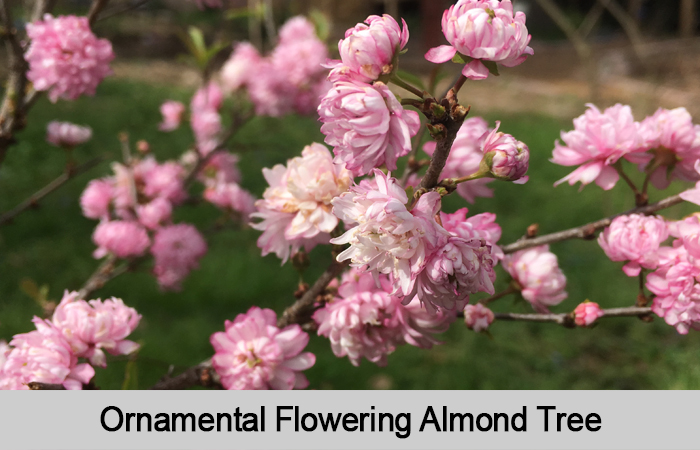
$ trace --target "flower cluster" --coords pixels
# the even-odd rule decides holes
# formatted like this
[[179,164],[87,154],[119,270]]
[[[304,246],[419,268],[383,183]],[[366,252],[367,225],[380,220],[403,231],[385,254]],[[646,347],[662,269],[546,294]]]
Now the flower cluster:
[[548,306],[553,306],[562,302],[568,295],[566,291],[566,278],[559,267],[556,255],[550,252],[548,244],[519,251],[504,257],[502,263],[505,270],[511,275],[516,289],[520,291],[523,298],[529,302],[537,312],[548,312]]
[[624,215],[614,219],[610,225],[599,235],[598,242],[608,257],[613,261],[630,261],[622,269],[630,277],[638,276],[642,268],[649,269],[655,269],[659,262],[658,251],[661,245],[669,236],[667,226],[663,218],[654,216],[645,216],[637,214]]
[[[105,351],[113,355],[128,355],[139,349],[138,344],[125,338],[137,327],[141,317],[134,309],[126,306],[121,299],[113,298],[105,301],[97,300],[86,301],[78,298],[78,293],[66,291],[51,320],[33,319],[36,330],[15,336],[8,346],[4,342],[0,342],[0,389],[28,389],[27,382],[38,382],[63,385],[67,389],[82,389],[83,385],[89,383],[95,373],[92,365],[106,367]],[[78,358],[86,358],[90,363],[80,363]]]
[[94,95],[96,88],[103,79],[112,73],[109,64],[114,58],[111,43],[105,39],[99,39],[91,32],[87,17],[65,16],[53,17],[47,13],[42,20],[27,24],[27,34],[31,42],[24,56],[30,66],[27,76],[37,91],[48,91],[48,98],[55,103],[59,98],[74,100],[83,94]]
[[333,352],[338,357],[347,356],[353,365],[358,366],[363,357],[381,366],[386,365],[388,356],[400,345],[407,344],[423,348],[429,348],[438,343],[433,334],[445,331],[456,316],[451,312],[440,312],[430,315],[415,298],[405,306],[399,297],[392,295],[392,284],[386,275],[380,274],[376,279],[370,274],[351,269],[343,275],[338,291],[338,296],[316,311],[312,317],[318,325],[318,334],[329,338]]
[[639,169],[647,174],[652,184],[660,189],[667,187],[671,180],[675,178],[685,181],[700,181],[700,174],[693,168],[700,157],[700,126],[692,124],[692,119],[684,107],[671,110],[661,109],[641,122],[636,122],[629,106],[617,104],[602,112],[592,104],[586,112],[574,120],[574,130],[561,133],[565,146],[556,141],[552,162],[566,166],[580,166],[554,185],[567,181],[571,185],[580,181],[584,186],[594,181],[605,190],[612,189],[619,179],[620,160],[625,160],[638,165]]
[[314,25],[301,15],[292,18],[281,27],[277,45],[268,56],[264,57],[249,43],[239,43],[221,71],[221,83],[229,93],[245,88],[257,114],[276,117],[293,112],[309,114],[316,110],[321,96],[328,90],[327,71],[323,66],[328,57],[327,47],[316,35]]
[[322,125],[321,130],[326,136],[325,142],[333,147],[337,162],[342,163],[357,176],[368,174],[374,168],[386,165],[389,170],[395,170],[397,158],[408,154],[411,148],[410,138],[418,132],[420,121],[417,112],[405,110],[396,97],[385,84],[396,69],[398,54],[408,41],[408,30],[404,22],[403,29],[389,15],[369,17],[366,22],[348,30],[345,39],[339,42],[341,61],[333,61],[330,78],[333,83],[332,87],[321,101],[318,111]]
[[480,291],[493,293],[494,259],[492,246],[484,239],[477,237],[465,238],[452,234],[436,222],[435,217],[440,208],[440,195],[435,192],[429,192],[421,196],[411,209],[407,209],[408,198],[395,179],[375,169],[374,183],[363,181],[332,201],[334,214],[348,225],[354,225],[341,236],[330,241],[335,244],[351,244],[348,248],[337,256],[338,261],[351,260],[351,266],[363,272],[389,275],[393,285],[392,294],[403,298],[405,303],[411,301],[414,295],[430,310],[445,309],[452,311],[460,309],[468,302],[469,294]]
[[112,164],[115,175],[91,181],[81,196],[81,206],[85,217],[101,220],[93,234],[93,240],[98,247],[94,254],[97,259],[112,254],[120,259],[141,256],[149,249],[156,259],[154,271],[163,289],[178,289],[182,280],[197,264],[198,260],[206,253],[206,244],[197,230],[189,225],[172,225],[172,208],[186,198],[184,186],[185,168],[173,160],[160,164],[152,156],[132,161],[130,165]]
[[255,205],[258,211],[250,216],[262,220],[251,226],[264,232],[258,240],[258,245],[263,251],[263,255],[274,253],[284,262],[303,247],[308,251],[318,244],[330,242],[330,234],[338,224],[338,219],[331,211],[331,201],[348,189],[353,179],[351,172],[340,165],[335,164],[329,151],[323,144],[314,143],[305,147],[301,157],[296,157],[288,161],[287,166],[277,165],[270,169],[262,169],[269,186],[263,194],[263,199],[257,201]]
[[233,322],[226,320],[225,325],[225,332],[215,332],[210,339],[215,351],[212,361],[212,365],[221,378],[221,382],[226,389],[246,390],[255,389],[302,389],[308,386],[308,381],[302,372],[315,364],[315,356],[309,352],[302,352],[309,340],[308,334],[302,331],[300,326],[296,324],[281,329],[277,327],[277,320],[275,312],[269,309],[261,309],[254,306],[249,309],[247,313],[238,315]]
[[426,53],[426,59],[434,63],[443,63],[451,60],[466,63],[461,73],[467,78],[476,80],[488,78],[489,72],[497,74],[496,63],[510,68],[520,64],[530,55],[535,54],[528,45],[531,37],[528,33],[525,24],[525,13],[513,11],[513,6],[510,0],[460,0],[443,13],[442,30],[447,40],[451,45],[445,45],[433,48]]

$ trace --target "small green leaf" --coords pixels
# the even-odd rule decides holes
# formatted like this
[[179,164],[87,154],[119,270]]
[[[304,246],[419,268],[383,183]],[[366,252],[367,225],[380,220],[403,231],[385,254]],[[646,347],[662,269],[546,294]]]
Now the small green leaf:
[[499,76],[498,68],[496,63],[492,61],[487,61],[481,60],[481,63],[488,69],[491,74],[495,76]]
[[244,8],[236,8],[228,10],[225,16],[227,20],[233,20],[242,18],[246,18],[254,14],[254,13],[246,7]]
[[330,34],[330,22],[328,18],[324,13],[317,9],[312,9],[309,15],[310,21],[314,24],[315,30],[317,35],[321,41],[326,41]]
[[124,380],[122,384],[122,390],[138,390],[138,373],[136,361],[136,357],[134,356],[127,362],[125,370]]
[[413,186],[408,186],[405,190],[405,192],[408,198],[408,203],[410,204],[412,201],[414,193],[414,189]]
[[425,88],[421,78],[409,72],[401,70],[397,70],[396,75],[403,80],[413,85],[418,87],[422,90],[425,90]]
[[458,52],[457,51],[455,55],[452,59],[452,63],[453,62],[460,64],[467,64],[474,60],[470,57],[462,54]]

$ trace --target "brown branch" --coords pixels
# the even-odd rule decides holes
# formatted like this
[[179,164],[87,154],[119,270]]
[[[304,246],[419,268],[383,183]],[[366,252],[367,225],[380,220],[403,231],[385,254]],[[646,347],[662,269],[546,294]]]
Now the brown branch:
[[[533,313],[495,313],[495,320],[514,321],[521,321],[536,322],[553,323],[568,327],[575,327],[573,320],[572,313],[553,313],[549,314]],[[602,310],[603,314],[602,318],[615,317],[623,317],[646,316],[651,313],[651,308],[647,307],[635,307],[627,307],[604,309]]]
[[316,302],[318,296],[322,294],[325,289],[332,280],[337,277],[348,264],[348,262],[338,262],[334,259],[330,265],[303,296],[284,311],[278,321],[278,327],[283,328],[289,325],[296,323],[300,325],[308,321],[313,310],[313,306]]
[[613,219],[619,216],[633,214],[643,214],[647,215],[666,208],[679,204],[684,200],[678,195],[674,195],[652,204],[634,208],[622,213],[611,216],[577,227],[532,238],[522,239],[502,247],[503,251],[507,254],[529,248],[576,238],[583,239],[592,239],[595,232],[610,225]]
[[122,9],[105,15],[101,15],[96,21],[102,21],[130,11],[137,9],[142,6],[143,6],[151,0],[141,0],[137,2],[127,6]]
[[106,283],[119,276],[134,269],[146,259],[146,255],[132,259],[127,262],[117,266],[117,257],[113,255],[109,255],[97,268],[84,284],[78,292],[80,298],[84,299],[89,297],[94,291],[103,287]]
[[90,26],[94,25],[98,18],[101,12],[110,0],[93,0],[89,11],[87,16]]
[[67,390],[62,384],[54,384],[38,382],[30,382],[26,384],[30,390]]
[[37,206],[39,201],[62,186],[71,179],[85,172],[99,164],[104,159],[100,157],[86,162],[73,168],[67,168],[65,172],[15,207],[15,208],[0,215],[0,226],[11,223],[17,215],[29,209]]
[[166,376],[149,389],[154,390],[180,390],[195,386],[209,387],[214,388],[222,388],[218,375],[211,365],[211,361],[209,360],[195,366],[191,367],[175,377]]

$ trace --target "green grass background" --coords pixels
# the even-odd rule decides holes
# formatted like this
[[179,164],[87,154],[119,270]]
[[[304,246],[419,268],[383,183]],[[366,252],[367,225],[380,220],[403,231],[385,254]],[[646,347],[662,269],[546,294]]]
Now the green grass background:
[[[491,328],[492,338],[469,331],[458,321],[442,336],[446,344],[427,351],[405,345],[390,356],[387,368],[363,361],[359,369],[332,354],[327,340],[313,335],[309,347],[317,356],[317,364],[307,372],[312,388],[355,389],[381,388],[420,389],[690,389],[700,388],[700,333],[681,336],[657,318],[651,325],[632,318],[602,320],[594,329],[564,329],[550,324],[496,323]],[[130,387],[148,388],[173,366],[176,371],[212,356],[209,335],[223,328],[223,322],[255,305],[281,311],[290,303],[300,275],[289,265],[282,266],[274,255],[262,258],[255,242],[259,232],[250,229],[223,231],[209,238],[209,252],[179,293],[162,293],[147,268],[116,278],[94,295],[121,297],[144,316],[133,337],[142,344]],[[92,126],[95,137],[75,154],[80,162],[98,154],[119,159],[118,131],[128,131],[133,141],[146,138],[159,159],[177,157],[192,140],[187,126],[168,134],[157,131],[160,103],[169,97],[187,102],[191,93],[125,81],[108,80],[100,88],[97,97],[53,104],[43,100],[31,111],[28,125],[0,168],[0,211],[6,211],[63,171],[64,152],[45,143],[45,127],[49,120],[64,120]],[[78,289],[99,263],[90,256],[94,248],[90,238],[95,222],[81,216],[78,199],[88,180],[111,173],[107,161],[48,197],[38,209],[25,212],[12,224],[0,228],[0,340],[32,329],[31,316],[41,314],[40,306],[19,288],[24,278],[49,287],[49,297],[58,301],[65,289]],[[571,121],[529,114],[509,115],[486,114],[487,121],[502,120],[501,130],[513,134],[531,147],[530,180],[525,186],[494,182],[495,198],[478,200],[470,212],[494,211],[503,230],[502,244],[518,239],[529,224],[539,222],[541,234],[567,228],[633,207],[633,197],[622,182],[610,193],[591,185],[581,192],[567,184],[553,189],[552,184],[571,170],[547,162],[560,129],[571,129]],[[636,296],[636,280],[623,275],[620,263],[609,262],[595,241],[570,241],[551,245],[568,279],[569,298],[553,311],[569,311],[586,298],[607,307],[632,305]],[[260,168],[287,161],[312,141],[323,142],[316,118],[287,117],[283,119],[257,118],[236,135],[234,148],[242,149],[241,164],[245,186],[259,197],[266,186]],[[125,358],[111,358],[107,369],[97,369],[96,382],[101,388],[116,389],[122,387],[127,363]],[[218,211],[210,205],[180,207],[175,218],[207,228],[219,217]],[[312,251],[312,265],[304,277],[312,282],[330,260],[325,248]],[[508,297],[493,304],[496,311],[530,311],[528,305]],[[694,211],[690,204],[667,210],[667,216],[677,218]],[[444,203],[448,213],[467,204],[455,195]],[[681,189],[674,185],[667,193],[652,192],[652,202]],[[499,286],[508,282],[499,267]],[[472,114],[479,114],[479,105],[473,105]]]

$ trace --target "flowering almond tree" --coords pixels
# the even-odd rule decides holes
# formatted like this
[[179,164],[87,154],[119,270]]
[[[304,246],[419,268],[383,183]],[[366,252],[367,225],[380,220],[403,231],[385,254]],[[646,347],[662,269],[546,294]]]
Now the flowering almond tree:
[[[372,16],[346,31],[333,61],[310,20],[296,16],[283,25],[273,48],[265,54],[246,41],[233,44],[229,59],[216,71],[209,62],[218,49],[206,47],[201,31],[191,29],[188,46],[203,72],[202,83],[188,105],[164,98],[158,130],[170,132],[188,123],[195,137],[178,159],[159,161],[151,154],[149,142],[139,141],[133,149],[127,135],[121,135],[123,161],[112,163],[112,173],[89,182],[79,200],[84,217],[95,220],[93,257],[100,262],[93,275],[76,291],[67,290],[59,305],[44,318],[34,318],[35,329],[0,344],[0,389],[79,389],[93,387],[94,366],[107,367],[108,355],[132,355],[140,345],[127,339],[142,317],[120,299],[89,300],[93,291],[146,260],[152,260],[154,281],[164,290],[178,290],[208,251],[205,235],[192,224],[176,220],[175,210],[186,202],[208,202],[219,208],[228,220],[260,230],[257,243],[262,255],[271,254],[302,269],[312,248],[324,245],[334,260],[312,285],[302,284],[280,315],[261,302],[241,311],[210,337],[213,358],[176,375],[167,375],[153,388],[176,389],[198,385],[240,389],[288,389],[308,387],[305,371],[313,369],[316,357],[305,349],[312,333],[329,340],[332,353],[358,366],[363,359],[382,366],[397,347],[406,344],[426,349],[442,343],[435,337],[461,318],[468,329],[485,333],[495,320],[548,322],[570,327],[590,327],[605,317],[661,317],[681,335],[700,328],[700,218],[695,215],[675,222],[654,214],[683,200],[700,205],[700,130],[685,109],[661,110],[637,123],[629,106],[616,105],[603,111],[592,105],[555,144],[551,162],[576,168],[558,183],[595,183],[604,190],[613,189],[621,178],[633,190],[635,209],[568,230],[540,236],[534,230],[511,244],[499,243],[502,231],[494,213],[470,215],[465,207],[451,214],[442,210],[442,198],[456,194],[472,204],[477,197],[493,197],[492,182],[526,183],[529,164],[529,146],[479,117],[468,117],[471,108],[459,101],[460,90],[468,80],[478,81],[525,62],[533,54],[524,13],[514,11],[510,0],[460,0],[443,13],[442,28],[448,44],[433,48],[424,56],[430,63],[456,63],[462,72],[443,96],[417,86],[399,76],[399,62],[409,40],[408,26],[390,16]],[[90,28],[110,1],[96,0],[85,17],[51,15],[55,2],[38,0],[22,37],[7,0],[0,0],[0,29],[8,49],[10,72],[0,115],[0,161],[11,148],[37,96],[46,94],[53,103],[93,94],[110,69],[114,56],[110,42],[94,35]],[[253,116],[279,117],[291,113],[318,115],[326,143],[311,142],[286,163],[262,170],[268,186],[260,200],[242,188],[237,149],[230,146],[231,137]],[[550,313],[549,308],[582,294],[566,292],[566,278],[548,244],[568,239],[593,238],[599,230],[598,245],[612,261],[624,262],[623,275],[640,279],[636,303],[619,309],[584,300],[568,313]],[[1,226],[95,162],[76,165],[70,151],[92,138],[90,128],[57,121],[48,124],[47,141],[66,150],[66,172],[27,201],[0,217]],[[488,303],[513,294],[530,303],[533,313],[493,313]],[[698,183],[682,193],[649,205],[648,188],[665,189],[673,179]],[[509,287],[498,293],[494,287],[499,264]],[[643,185],[637,187],[627,174],[630,169],[644,173]],[[200,8],[221,8],[220,1],[196,1]]]

